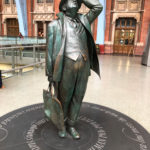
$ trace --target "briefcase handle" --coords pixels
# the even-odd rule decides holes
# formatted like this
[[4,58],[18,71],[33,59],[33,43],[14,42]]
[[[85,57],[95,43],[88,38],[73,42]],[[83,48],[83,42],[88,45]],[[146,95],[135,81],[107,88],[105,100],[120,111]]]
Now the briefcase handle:
[[48,87],[48,91],[50,92],[52,97],[56,96],[55,95],[55,91],[54,84],[55,83],[51,82]]

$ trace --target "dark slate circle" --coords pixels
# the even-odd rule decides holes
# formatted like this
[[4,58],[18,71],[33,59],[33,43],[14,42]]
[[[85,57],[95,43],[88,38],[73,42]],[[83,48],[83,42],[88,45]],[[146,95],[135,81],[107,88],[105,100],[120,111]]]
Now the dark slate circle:
[[81,136],[81,140],[75,140],[68,134],[67,138],[63,139],[58,137],[57,130],[53,124],[45,118],[43,111],[43,104],[38,104],[22,108],[12,112],[0,118],[0,150],[150,150],[150,134],[142,127],[138,123],[126,116],[120,113],[109,108],[93,104],[87,103],[83,103],[82,106],[80,115],[79,120],[76,125],[76,129],[77,128]]

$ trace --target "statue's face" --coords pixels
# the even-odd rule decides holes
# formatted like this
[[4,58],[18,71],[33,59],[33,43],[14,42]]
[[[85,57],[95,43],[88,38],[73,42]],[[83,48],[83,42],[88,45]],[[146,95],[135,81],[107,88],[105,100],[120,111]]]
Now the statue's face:
[[78,8],[78,4],[77,0],[66,0],[66,5],[68,9],[74,8]]
[[65,13],[66,11],[66,15],[68,15],[70,17],[75,18],[77,14],[79,7],[77,0],[66,0],[65,6],[66,10]]

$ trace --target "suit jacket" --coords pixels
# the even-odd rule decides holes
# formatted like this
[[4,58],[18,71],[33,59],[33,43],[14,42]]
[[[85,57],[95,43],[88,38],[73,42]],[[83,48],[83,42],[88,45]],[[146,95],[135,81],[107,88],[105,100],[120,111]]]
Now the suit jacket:
[[[46,65],[46,75],[52,78],[53,81],[59,82],[61,79],[62,72],[63,68],[63,63],[65,50],[66,36],[66,27],[64,21],[64,13],[62,12],[61,11],[58,15],[57,13],[58,19],[51,22],[48,26],[47,42]],[[102,6],[99,2],[99,0],[89,0],[83,0],[85,5],[92,9],[86,15],[80,14],[78,14],[78,17],[81,22],[85,28],[86,32],[87,32],[88,44],[88,49],[90,64],[90,68],[95,71],[98,75],[100,75],[98,58],[97,59],[96,49],[93,37],[92,38],[91,28],[91,24],[100,13],[101,12],[103,7]]]

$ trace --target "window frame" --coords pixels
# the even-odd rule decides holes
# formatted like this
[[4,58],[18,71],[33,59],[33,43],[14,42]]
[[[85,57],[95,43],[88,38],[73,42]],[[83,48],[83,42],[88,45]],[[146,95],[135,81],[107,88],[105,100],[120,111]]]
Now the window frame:
[[13,0],[13,4],[16,4],[16,2],[17,1]]
[[46,3],[53,3],[55,1],[53,0],[46,0]]
[[[37,0],[37,4],[41,4],[44,3],[44,0]],[[39,3],[39,1],[40,1],[40,2]],[[41,1],[42,1],[42,2],[41,3]]]
[[[4,4],[8,5],[9,3],[10,5],[10,0],[4,0]],[[7,2],[6,3],[6,1],[7,1]]]

